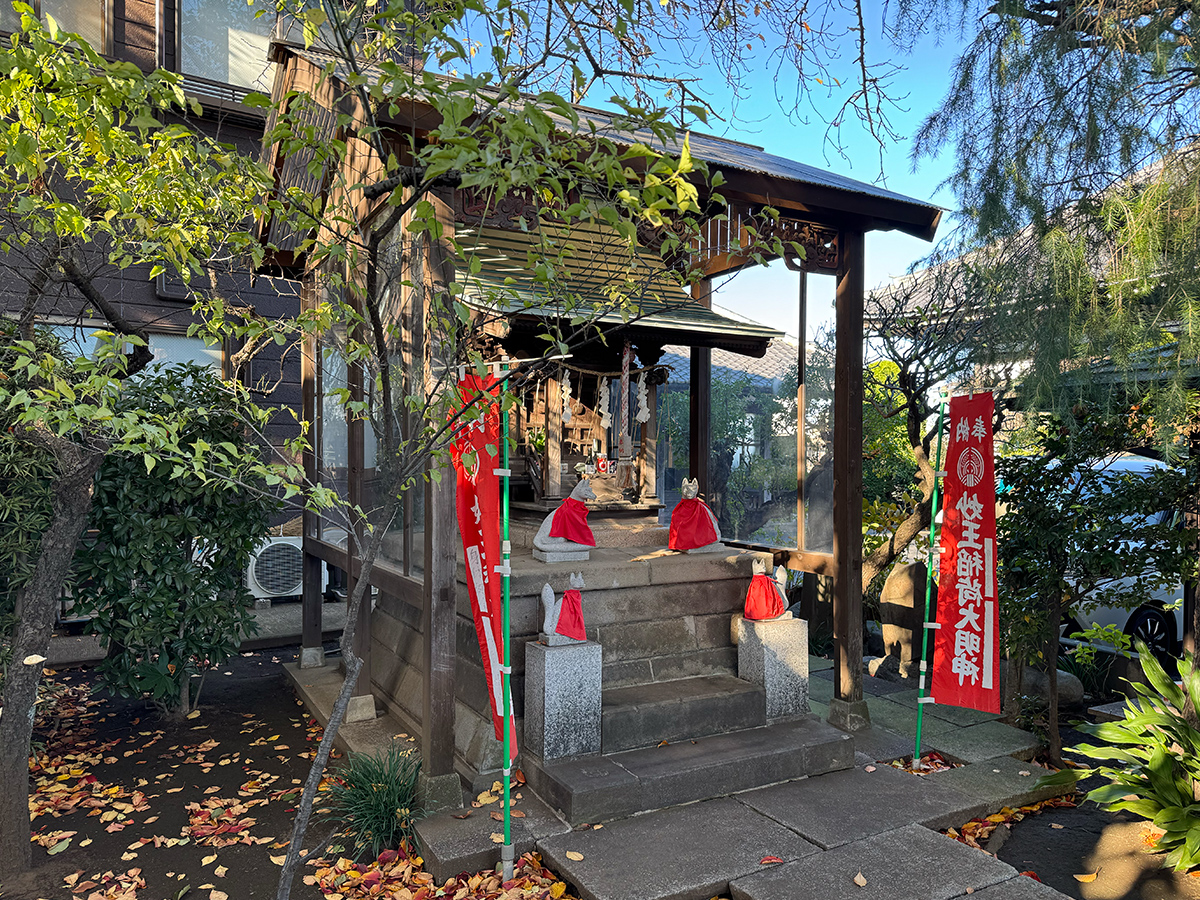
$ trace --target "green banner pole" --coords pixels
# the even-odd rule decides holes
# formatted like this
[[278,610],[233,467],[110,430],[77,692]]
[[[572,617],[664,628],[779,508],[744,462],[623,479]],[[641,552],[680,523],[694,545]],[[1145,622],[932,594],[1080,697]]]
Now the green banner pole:
[[913,762],[914,769],[920,767],[924,701],[927,696],[926,686],[928,645],[929,641],[931,596],[934,573],[935,550],[940,542],[940,526],[936,520],[939,509],[941,479],[944,475],[939,468],[942,463],[943,430],[948,394],[942,393],[939,407],[937,449],[933,462],[935,474],[931,506],[930,543],[929,541],[924,611],[922,626],[922,645],[919,668],[917,715]]
[[[504,407],[504,390],[500,391],[500,424],[502,500],[502,613],[503,648],[502,653],[503,735],[503,844],[501,853],[503,881],[511,881],[514,870],[514,852],[511,833],[511,802],[512,748],[510,744],[512,728],[510,612],[510,560],[511,554],[510,531],[510,467],[507,412]],[[505,363],[502,370],[507,371],[509,366]]]

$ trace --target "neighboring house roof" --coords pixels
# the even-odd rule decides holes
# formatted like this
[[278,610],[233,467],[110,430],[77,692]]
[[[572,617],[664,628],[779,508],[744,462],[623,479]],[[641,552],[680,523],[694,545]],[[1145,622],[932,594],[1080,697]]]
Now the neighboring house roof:
[[[796,370],[799,348],[794,338],[790,336],[781,336],[771,341],[764,356],[756,360],[717,349],[713,351],[711,367],[713,382],[732,383],[745,377],[752,388],[777,392],[784,378]],[[687,346],[667,345],[659,364],[672,369],[667,384],[686,388],[690,379],[690,354]]]

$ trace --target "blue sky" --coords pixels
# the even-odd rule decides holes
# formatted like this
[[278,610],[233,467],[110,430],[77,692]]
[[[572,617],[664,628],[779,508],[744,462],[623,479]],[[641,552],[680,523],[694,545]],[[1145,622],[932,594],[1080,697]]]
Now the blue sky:
[[[846,160],[825,141],[826,123],[810,110],[802,110],[807,124],[786,113],[777,100],[774,69],[764,72],[749,98],[742,101],[734,120],[711,123],[713,133],[762,146],[769,152],[831,170],[951,209],[955,204],[949,191],[937,187],[949,175],[952,150],[943,152],[938,159],[920,159],[914,172],[911,158],[912,138],[924,119],[943,99],[960,45],[953,34],[948,42],[926,37],[907,55],[891,53],[892,61],[904,69],[893,78],[892,93],[901,98],[901,109],[893,112],[890,123],[902,138],[883,147],[881,178],[879,145],[854,118],[840,128]],[[796,333],[797,276],[779,264],[746,270],[719,288],[715,300],[719,305],[792,334]],[[908,266],[932,250],[930,243],[895,232],[869,233],[866,240],[867,286],[871,288],[905,272]],[[847,58],[842,88],[820,98],[820,110],[831,117],[854,86],[853,68]],[[810,285],[810,326],[820,315],[832,285]],[[875,59],[892,52],[878,34],[878,3],[868,1],[875,11]],[[726,112],[729,96],[717,93],[711,98],[719,112]],[[938,233],[941,237],[951,227],[946,216]]]

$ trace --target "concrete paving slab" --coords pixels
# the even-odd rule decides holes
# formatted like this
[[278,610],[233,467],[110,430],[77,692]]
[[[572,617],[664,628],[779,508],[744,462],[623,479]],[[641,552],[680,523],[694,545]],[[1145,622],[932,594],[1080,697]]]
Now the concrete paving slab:
[[1032,734],[997,721],[991,721],[931,736],[930,744],[945,754],[963,762],[974,763],[1004,755],[1028,759],[1042,746],[1040,740]]
[[911,756],[914,748],[913,738],[899,734],[874,724],[874,712],[872,712],[873,723],[871,727],[854,732],[853,736],[857,753],[865,754],[866,763],[887,762],[906,756]]
[[1069,896],[1031,878],[1019,874],[1013,878],[963,896],[970,896],[971,900],[1062,900]]
[[820,671],[832,670],[833,664],[833,660],[822,657],[809,655],[809,668],[810,674]]
[[1127,706],[1127,700],[1122,699],[1120,700],[1095,706],[1089,708],[1088,713],[1092,715],[1097,722],[1105,722],[1118,721],[1123,719]]
[[[501,812],[499,803],[465,811],[470,814],[464,819],[459,819],[448,813],[441,813],[417,822],[416,829],[420,852],[425,862],[425,869],[433,875],[437,884],[463,872],[472,873],[493,867],[500,859],[500,845],[492,842],[491,834],[503,832],[503,823],[491,818],[491,812]],[[512,835],[516,857],[533,850],[538,840],[570,831],[570,826],[529,790],[521,790],[521,800],[514,800],[513,809],[526,815],[512,819]]]
[[833,684],[832,679],[821,677],[819,672],[815,677],[810,677],[809,684],[809,696],[810,708],[814,701],[826,705],[833,696]]
[[911,689],[911,679],[908,683],[896,682],[871,676],[866,676],[863,683],[864,693],[873,696],[887,696],[897,693],[901,693]]
[[48,646],[46,666],[51,667],[58,667],[89,664],[101,661],[106,657],[107,645],[101,642],[101,636],[94,634],[84,635],[58,635],[52,636]]
[[793,830],[824,849],[834,848],[915,822],[932,827],[948,827],[961,824],[962,814],[976,806],[972,800],[951,787],[880,764],[873,773],[857,768],[805,780],[776,785],[737,795],[739,801]]
[[[983,895],[981,889],[1015,878],[1016,870],[994,858],[920,826],[909,825],[732,881],[730,887],[732,900],[809,900],[818,896],[822,900],[951,900],[973,890],[972,897]],[[865,887],[856,884],[853,879],[860,871],[866,881]]]
[[[573,886],[584,900],[705,900],[724,893],[730,880],[761,870],[761,858],[771,855],[790,861],[818,853],[818,849],[794,833],[729,798],[707,801],[621,820],[598,830],[579,831],[538,841],[545,864]],[[583,860],[569,859],[567,852],[582,854]]]
[[[925,713],[927,717],[934,717],[964,727],[1000,719],[1000,715],[964,708],[934,703],[926,704]],[[916,688],[911,688],[888,695],[888,700],[916,709],[918,692]]]
[[1050,773],[1048,769],[1010,756],[1004,756],[982,761],[958,768],[932,773],[924,777],[932,782],[946,784],[963,794],[978,801],[978,810],[971,818],[995,813],[1003,806],[1017,807],[1073,792],[1074,786],[1054,786],[1039,788],[1035,786],[1039,778]]
[[[909,737],[915,736],[918,709],[914,706],[907,706],[892,702],[889,698],[868,696],[866,700],[873,725],[889,729],[897,734]],[[942,719],[927,715],[922,724],[922,734],[931,736],[955,730],[955,725]]]

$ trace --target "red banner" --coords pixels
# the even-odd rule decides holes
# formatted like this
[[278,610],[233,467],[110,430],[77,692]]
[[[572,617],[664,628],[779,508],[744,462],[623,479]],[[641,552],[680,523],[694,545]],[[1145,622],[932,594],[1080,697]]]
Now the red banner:
[[995,404],[991,393],[978,393],[970,397],[953,397],[949,404],[949,434],[940,543],[941,555],[938,583],[938,619],[941,627],[936,631],[931,694],[937,704],[967,707],[994,713],[1000,712],[998,605],[995,574],[996,517],[992,423]]
[[[495,568],[503,564],[500,535],[500,480],[497,474],[500,437],[499,403],[491,398],[481,416],[474,409],[466,415],[471,424],[462,430],[451,445],[451,455],[456,474],[456,494],[457,516],[462,540],[475,627],[488,685],[496,740],[503,740],[503,702],[501,670],[504,638],[501,606],[502,580]],[[469,372],[458,384],[461,405],[465,406],[485,393],[497,396],[493,377],[482,378]],[[510,722],[511,756],[516,757],[515,731]]]

